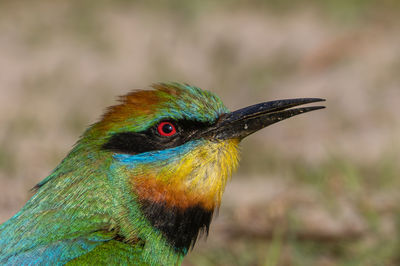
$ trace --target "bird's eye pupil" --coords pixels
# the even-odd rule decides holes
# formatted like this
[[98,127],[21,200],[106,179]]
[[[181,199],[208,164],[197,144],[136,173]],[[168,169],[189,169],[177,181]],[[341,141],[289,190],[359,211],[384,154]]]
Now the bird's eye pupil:
[[176,133],[176,129],[174,125],[170,122],[162,122],[158,125],[157,129],[158,133],[162,136],[171,136],[175,134]]
[[167,133],[171,133],[173,131],[173,127],[169,124],[165,124],[162,129],[163,129],[163,132],[169,134]]

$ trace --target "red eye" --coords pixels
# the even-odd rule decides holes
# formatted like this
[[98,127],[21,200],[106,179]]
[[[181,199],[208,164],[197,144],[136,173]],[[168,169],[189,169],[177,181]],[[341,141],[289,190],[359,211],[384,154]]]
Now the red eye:
[[158,125],[157,129],[158,133],[162,136],[166,136],[168,137],[173,135],[176,134],[176,129],[174,125],[170,122],[162,122]]

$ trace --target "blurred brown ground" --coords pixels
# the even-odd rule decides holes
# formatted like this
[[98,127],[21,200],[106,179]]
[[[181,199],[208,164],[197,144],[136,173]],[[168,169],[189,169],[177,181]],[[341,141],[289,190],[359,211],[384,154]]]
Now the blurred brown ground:
[[400,180],[399,176],[400,134],[400,61],[399,6],[396,1],[325,1],[250,1],[246,3],[230,1],[171,1],[167,4],[162,2],[96,1],[62,1],[0,1],[0,224],[18,211],[30,196],[29,189],[46,176],[66,154],[86,127],[98,119],[105,107],[114,103],[117,95],[160,81],[182,81],[213,91],[220,96],[231,110],[266,100],[297,97],[322,97],[327,99],[327,109],[302,116],[272,126],[243,141],[241,166],[226,189],[222,206],[206,242],[201,239],[185,261],[187,265],[400,265]]

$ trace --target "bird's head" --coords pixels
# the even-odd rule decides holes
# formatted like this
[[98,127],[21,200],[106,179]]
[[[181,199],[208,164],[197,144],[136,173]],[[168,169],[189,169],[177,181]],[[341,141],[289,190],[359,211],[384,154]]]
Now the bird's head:
[[218,97],[210,92],[186,85],[174,83],[170,84],[156,84],[149,90],[139,90],[122,97],[121,104],[109,108],[101,120],[88,133],[99,134],[95,137],[99,142],[102,150],[107,152],[113,158],[116,169],[130,176],[131,188],[140,201],[156,202],[171,207],[186,208],[197,205],[210,211],[220,204],[222,193],[227,180],[238,164],[238,138],[218,138],[213,136],[211,131],[229,112]]
[[110,175],[128,177],[129,191],[139,203],[144,216],[177,248],[188,248],[195,240],[200,229],[208,229],[214,209],[220,205],[222,195],[227,181],[238,164],[238,144],[243,138],[264,127],[298,114],[322,108],[318,106],[288,109],[297,105],[320,101],[312,98],[275,101],[258,104],[232,112],[227,109],[219,98],[212,93],[192,86],[175,83],[153,85],[152,89],[135,91],[122,97],[120,104],[109,108],[100,121],[92,126],[83,136],[80,145],[95,146],[110,160]]

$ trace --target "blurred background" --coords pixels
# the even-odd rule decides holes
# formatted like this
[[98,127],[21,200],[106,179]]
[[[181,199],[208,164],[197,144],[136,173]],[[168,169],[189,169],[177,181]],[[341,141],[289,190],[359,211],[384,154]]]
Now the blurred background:
[[327,109],[300,116],[269,127],[243,141],[241,166],[228,185],[218,217],[214,220],[208,240],[200,239],[183,264],[188,265],[400,265],[400,111],[400,2],[396,0],[318,0],[182,1],[105,1],[32,1],[0,1],[0,224],[17,212],[31,195],[30,188],[49,174],[71,148],[85,128],[99,118],[105,107],[116,103],[116,96],[161,81],[176,81],[185,82],[216,92],[231,110],[267,100],[298,97],[321,97],[327,99]]

